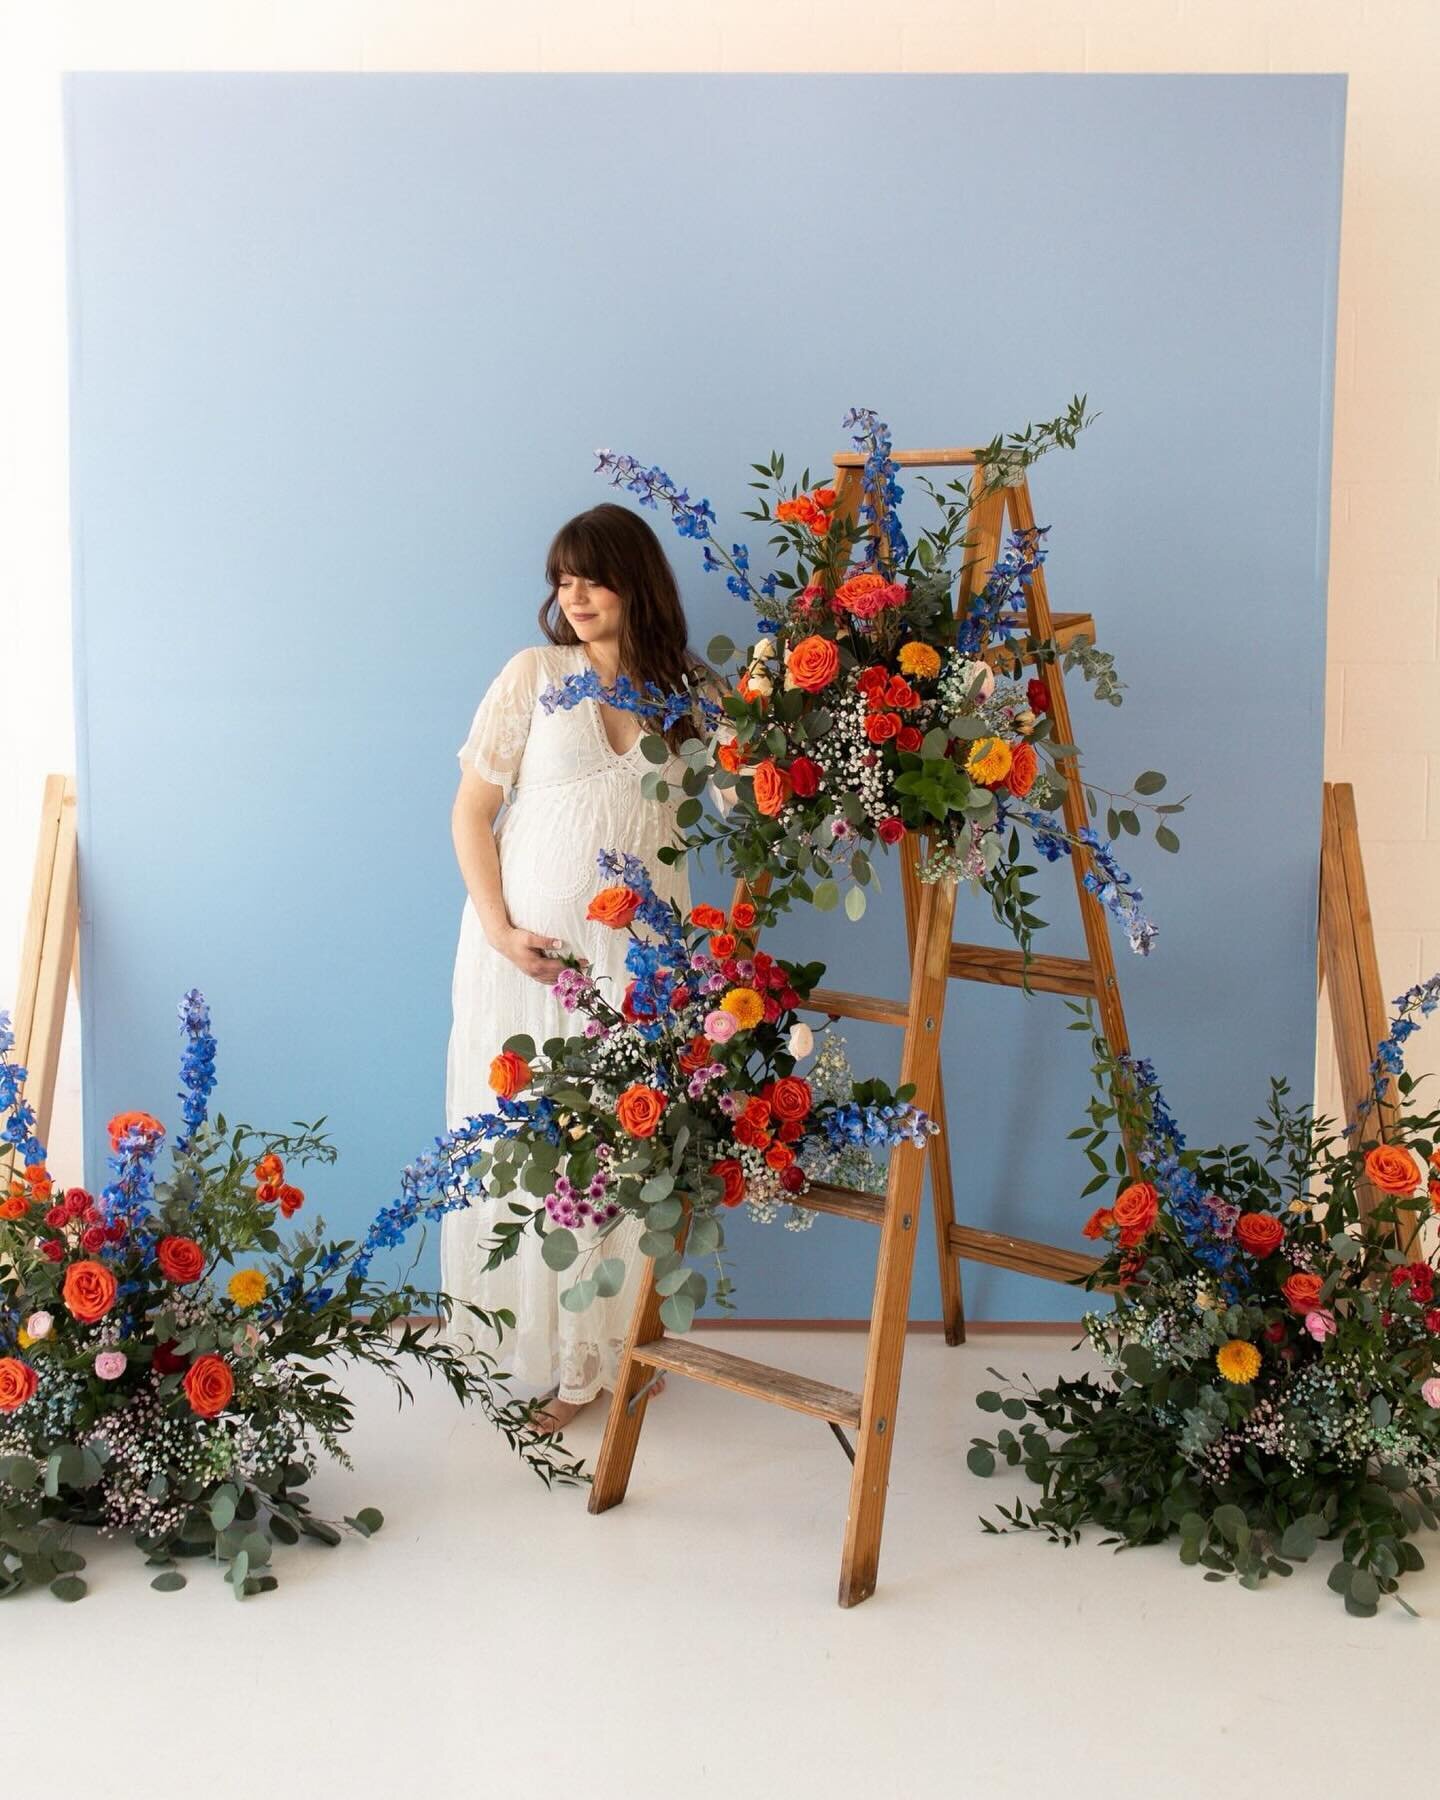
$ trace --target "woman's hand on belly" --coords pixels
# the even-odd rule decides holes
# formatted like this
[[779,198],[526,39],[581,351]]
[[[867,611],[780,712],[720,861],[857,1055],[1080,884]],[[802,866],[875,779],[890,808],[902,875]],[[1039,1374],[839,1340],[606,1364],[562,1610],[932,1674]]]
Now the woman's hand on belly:
[[563,965],[557,957],[546,952],[564,950],[562,941],[514,925],[510,925],[487,940],[493,948],[528,976],[545,985],[553,985]]

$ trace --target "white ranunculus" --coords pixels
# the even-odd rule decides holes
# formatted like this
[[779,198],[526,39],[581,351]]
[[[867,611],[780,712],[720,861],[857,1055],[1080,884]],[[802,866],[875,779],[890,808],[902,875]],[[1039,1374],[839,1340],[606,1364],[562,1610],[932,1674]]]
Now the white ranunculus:
[[38,1341],[49,1336],[53,1329],[53,1316],[47,1311],[36,1311],[29,1316],[25,1322],[25,1329],[32,1341]]
[[961,665],[961,677],[966,684],[966,691],[971,699],[982,702],[989,699],[996,685],[996,675],[988,664],[980,660],[970,660]]
[[773,638],[766,636],[758,640],[753,647],[752,654],[752,661],[758,662],[767,660],[776,656],[776,644]]
[[790,1054],[798,1060],[808,1056],[814,1050],[814,1035],[811,1027],[803,1022],[797,1022],[791,1027],[788,1038],[788,1049]]
[[747,686],[752,693],[768,697],[773,691],[773,684],[768,674],[761,671],[751,671],[747,677]]

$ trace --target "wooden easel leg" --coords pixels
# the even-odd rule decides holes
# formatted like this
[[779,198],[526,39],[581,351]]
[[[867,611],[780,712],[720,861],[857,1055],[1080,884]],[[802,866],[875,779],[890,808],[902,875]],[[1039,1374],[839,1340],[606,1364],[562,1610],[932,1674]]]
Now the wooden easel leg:
[[[625,1497],[648,1402],[648,1395],[631,1404],[654,1376],[654,1370],[634,1357],[635,1348],[664,1334],[660,1314],[661,1298],[655,1288],[654,1259],[645,1255],[641,1279],[593,1478],[588,1510],[597,1514],[621,1503]],[[677,1241],[677,1248],[682,1248],[690,1226],[688,1207]]]
[[[839,1603],[847,1608],[866,1600],[875,1589],[905,1344],[918,1212],[927,1152],[905,1144],[892,1152],[885,1221],[881,1231],[864,1384],[839,1587]],[[933,1108],[938,1082],[941,1033],[948,975],[955,891],[954,880],[927,885],[916,920],[916,954],[900,1075],[900,1083],[915,1082],[917,1105]]]

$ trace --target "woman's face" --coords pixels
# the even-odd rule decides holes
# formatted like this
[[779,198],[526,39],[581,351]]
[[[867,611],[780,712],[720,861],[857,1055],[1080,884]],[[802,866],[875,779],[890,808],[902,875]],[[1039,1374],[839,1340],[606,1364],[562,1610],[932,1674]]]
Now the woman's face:
[[562,611],[582,643],[614,642],[619,640],[623,610],[623,598],[613,590],[580,576],[566,572],[561,574],[558,584],[558,598]]

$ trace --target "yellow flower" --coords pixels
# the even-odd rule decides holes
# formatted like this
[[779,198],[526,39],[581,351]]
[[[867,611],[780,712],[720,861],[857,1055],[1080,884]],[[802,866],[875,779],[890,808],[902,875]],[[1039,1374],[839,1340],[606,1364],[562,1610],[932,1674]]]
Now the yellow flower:
[[922,679],[930,679],[938,674],[941,664],[938,652],[931,646],[918,642],[909,642],[900,649],[898,661],[901,671],[907,675]]
[[35,1341],[27,1330],[23,1326],[18,1328],[17,1337],[18,1346],[22,1349],[28,1349]]
[[1249,1384],[1261,1368],[1261,1356],[1254,1346],[1247,1341],[1231,1339],[1216,1352],[1216,1363],[1220,1373],[1227,1381],[1239,1385]]
[[237,1270],[230,1279],[227,1289],[229,1296],[239,1308],[248,1308],[258,1304],[267,1291],[267,1279],[261,1271],[250,1269]]
[[721,1009],[733,1015],[741,1029],[750,1029],[764,1017],[764,1005],[760,996],[753,988],[741,986],[732,989],[721,999]]
[[1010,770],[1013,759],[1011,748],[1002,740],[994,737],[983,737],[975,741],[966,760],[966,771],[981,784],[991,785],[1003,781]]

